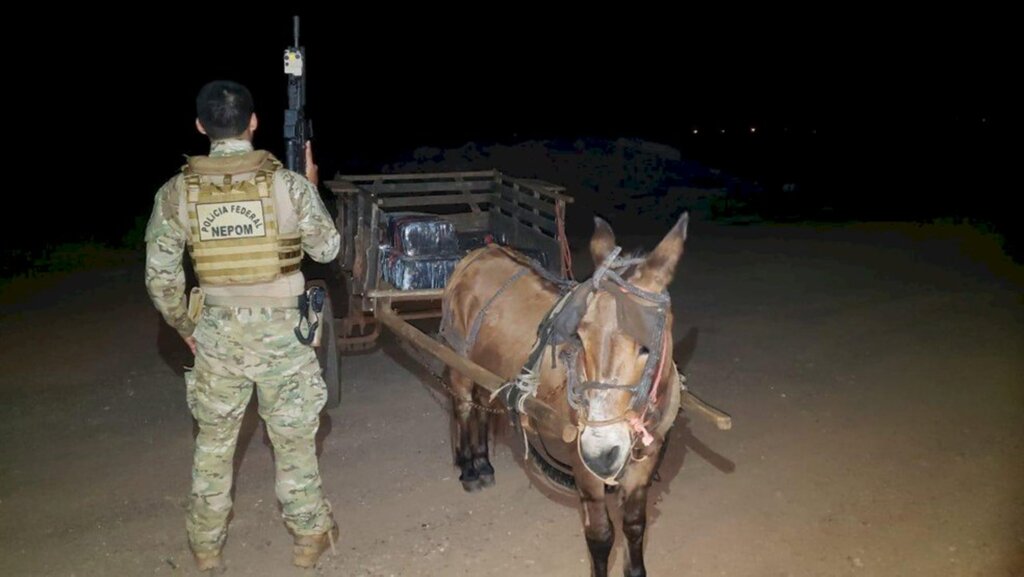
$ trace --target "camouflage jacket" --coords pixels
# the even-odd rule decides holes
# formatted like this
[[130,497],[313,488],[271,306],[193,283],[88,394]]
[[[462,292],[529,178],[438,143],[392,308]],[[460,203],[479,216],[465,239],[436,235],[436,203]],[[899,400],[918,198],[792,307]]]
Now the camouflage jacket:
[[[184,252],[189,241],[190,230],[185,211],[184,177],[179,173],[167,181],[157,192],[152,213],[145,232],[146,250],[145,284],[150,297],[163,318],[184,337],[191,335],[195,327],[187,315],[186,284],[183,266]],[[317,262],[328,262],[336,257],[340,244],[340,236],[314,185],[304,177],[292,171],[281,169],[274,175],[286,188],[298,217],[298,228],[301,233],[303,251]],[[211,147],[211,157],[243,154],[254,150],[250,141],[230,139],[214,142]]]

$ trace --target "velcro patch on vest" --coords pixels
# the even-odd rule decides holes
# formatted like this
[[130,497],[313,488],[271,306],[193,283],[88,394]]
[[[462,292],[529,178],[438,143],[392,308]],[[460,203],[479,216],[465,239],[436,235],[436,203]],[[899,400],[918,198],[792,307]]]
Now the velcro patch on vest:
[[266,236],[266,232],[263,205],[259,200],[216,203],[205,203],[196,205],[196,215],[198,220],[200,241],[253,238]]

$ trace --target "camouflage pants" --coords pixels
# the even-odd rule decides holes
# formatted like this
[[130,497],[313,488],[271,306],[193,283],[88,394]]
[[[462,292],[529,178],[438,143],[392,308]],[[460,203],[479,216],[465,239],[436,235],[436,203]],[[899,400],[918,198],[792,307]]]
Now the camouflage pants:
[[326,401],[326,389],[313,348],[298,341],[293,331],[300,313],[292,309],[206,307],[194,333],[197,346],[195,369],[186,375],[188,405],[199,426],[195,447],[187,530],[190,543],[194,550],[219,549],[226,538],[227,520],[232,507],[233,458],[242,419],[255,382],[260,415],[265,422],[274,450],[276,473],[276,494],[282,505],[285,524],[297,535],[323,533],[332,527],[331,513],[323,495],[315,450],[315,436],[319,426],[319,414]]

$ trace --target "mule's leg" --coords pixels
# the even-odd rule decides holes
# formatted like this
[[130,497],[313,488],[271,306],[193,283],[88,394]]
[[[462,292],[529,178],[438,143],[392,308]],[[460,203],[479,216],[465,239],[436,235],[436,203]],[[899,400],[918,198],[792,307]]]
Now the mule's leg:
[[645,484],[628,491],[624,496],[623,511],[623,530],[627,543],[627,557],[624,566],[624,576],[629,577],[647,577],[643,559],[643,545],[646,526],[647,492],[647,485]]
[[622,478],[621,485],[623,524],[623,532],[626,538],[627,555],[623,573],[627,577],[647,577],[643,557],[643,546],[647,520],[647,502],[648,488],[664,454],[664,450],[667,445],[667,440],[663,440],[660,449],[652,448],[647,459],[630,463]]
[[480,407],[488,407],[489,397],[486,391],[476,387],[474,393],[478,406],[474,408],[474,416],[473,423],[475,427],[472,450],[472,464],[479,477],[482,488],[494,485],[494,470],[489,460],[489,413]]
[[461,470],[459,479],[465,490],[470,492],[478,490],[482,485],[478,473],[473,465],[473,441],[471,433],[472,418],[474,411],[472,397],[473,382],[454,370],[449,372],[449,378],[453,400],[453,409],[457,433],[456,464]]
[[576,478],[577,487],[581,497],[584,519],[584,531],[592,563],[592,577],[607,577],[607,569],[609,556],[614,542],[614,529],[606,507],[604,483],[587,472],[577,469]]

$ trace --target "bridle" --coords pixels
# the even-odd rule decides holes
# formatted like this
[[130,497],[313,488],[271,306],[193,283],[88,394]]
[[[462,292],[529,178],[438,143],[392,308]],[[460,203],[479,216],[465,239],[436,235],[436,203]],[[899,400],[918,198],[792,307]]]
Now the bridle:
[[[569,405],[575,410],[579,429],[604,427],[624,422],[628,423],[645,447],[654,442],[645,422],[648,412],[656,403],[659,388],[669,354],[669,337],[666,328],[671,302],[667,291],[657,293],[644,290],[622,278],[628,269],[643,262],[642,258],[618,258],[622,247],[615,247],[603,261],[591,279],[570,286],[547,314],[538,329],[538,338],[521,373],[503,388],[508,406],[522,412],[521,402],[527,395],[536,394],[543,353],[548,346],[552,346],[552,363],[554,363],[554,346],[564,344],[559,356],[566,365],[567,377],[566,395]],[[616,299],[616,312],[619,329],[648,350],[648,356],[639,382],[630,384],[611,383],[592,380],[587,377],[584,363],[579,359],[586,354],[578,332],[581,320],[593,298],[602,291]],[[613,390],[627,392],[631,395],[630,405],[622,413],[607,419],[593,420],[588,417],[591,412],[587,392],[596,390]]]

